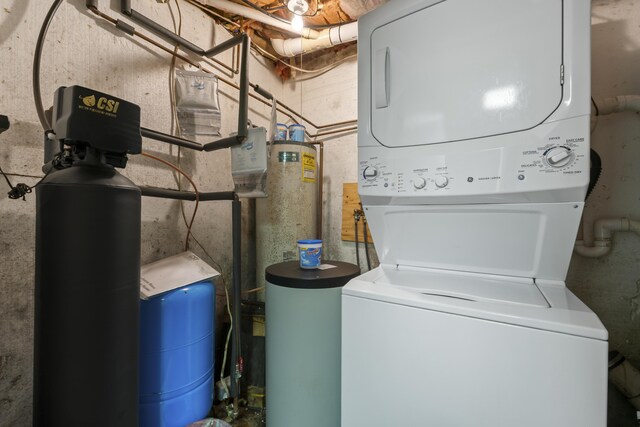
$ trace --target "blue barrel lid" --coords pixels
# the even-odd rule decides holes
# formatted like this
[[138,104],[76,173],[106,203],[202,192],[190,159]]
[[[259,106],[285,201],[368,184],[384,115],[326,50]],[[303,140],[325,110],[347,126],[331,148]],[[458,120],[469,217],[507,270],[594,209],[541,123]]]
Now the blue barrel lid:
[[322,243],[322,240],[319,240],[310,239],[306,240],[298,240],[297,243],[302,244],[317,244]]

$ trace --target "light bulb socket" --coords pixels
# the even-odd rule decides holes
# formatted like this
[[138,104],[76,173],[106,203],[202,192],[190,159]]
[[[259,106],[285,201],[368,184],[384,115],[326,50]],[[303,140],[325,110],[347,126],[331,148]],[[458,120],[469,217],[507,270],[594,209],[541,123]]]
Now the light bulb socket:
[[309,9],[309,5],[307,1],[305,0],[288,0],[287,3],[287,9],[294,14],[300,16],[304,15]]

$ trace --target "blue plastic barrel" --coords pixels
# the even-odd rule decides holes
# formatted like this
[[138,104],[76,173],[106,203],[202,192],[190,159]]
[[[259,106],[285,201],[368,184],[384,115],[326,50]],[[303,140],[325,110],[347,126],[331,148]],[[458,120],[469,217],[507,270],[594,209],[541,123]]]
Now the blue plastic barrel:
[[215,288],[211,281],[203,281],[141,301],[140,384],[140,427],[182,427],[206,417],[213,402],[214,350]]

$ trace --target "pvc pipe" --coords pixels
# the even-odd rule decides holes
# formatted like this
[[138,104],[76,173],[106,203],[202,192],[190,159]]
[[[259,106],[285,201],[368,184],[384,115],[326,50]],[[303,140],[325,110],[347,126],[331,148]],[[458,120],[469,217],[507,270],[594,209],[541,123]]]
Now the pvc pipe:
[[611,248],[610,243],[607,245],[605,245],[601,242],[594,242],[594,246],[590,247],[585,245],[583,240],[577,240],[574,247],[574,252],[581,256],[588,258],[598,258],[607,255],[610,251]]
[[612,237],[615,232],[630,231],[640,235],[640,221],[632,220],[625,218],[609,218],[597,220],[594,225],[594,246],[587,246],[583,240],[577,240],[574,247],[574,252],[584,257],[591,258],[596,258],[604,256],[610,252],[612,245]]
[[626,111],[640,111],[640,96],[636,95],[620,95],[622,96],[611,97],[598,100],[596,102],[598,109],[598,115],[606,115]]
[[629,401],[633,405],[635,409],[640,410],[640,371],[629,362],[627,361],[625,357],[616,351],[612,351],[609,355],[609,379],[615,386]]
[[629,231],[629,220],[625,218],[619,218],[615,219],[600,219],[595,222],[594,229],[594,236],[596,241],[601,240],[611,240],[612,236],[614,232],[623,231]]
[[357,39],[358,29],[357,22],[347,24],[335,26],[318,32],[318,37],[314,39],[303,38],[281,39],[272,39],[271,42],[274,49],[280,56],[291,57],[301,54],[315,51],[346,43]]
[[297,34],[305,38],[309,38],[314,39],[319,37],[320,32],[312,29],[304,28],[298,31],[294,30],[291,25],[280,21],[251,8],[237,4],[227,0],[196,0],[200,3],[211,6],[222,11],[238,15],[275,27],[287,32]]

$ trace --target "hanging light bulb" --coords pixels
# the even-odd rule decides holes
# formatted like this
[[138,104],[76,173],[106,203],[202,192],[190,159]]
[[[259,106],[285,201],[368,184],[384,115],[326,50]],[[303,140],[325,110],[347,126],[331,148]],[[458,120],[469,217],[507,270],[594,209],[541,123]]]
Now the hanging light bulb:
[[307,0],[287,0],[287,7],[291,13],[295,14],[291,22],[292,28],[296,31],[301,31],[304,27],[304,23],[302,19],[302,15],[303,15],[308,11],[309,7]]
[[308,11],[309,7],[307,0],[288,0],[287,5],[288,10],[293,13],[297,15],[302,15],[304,14]]
[[294,15],[294,16],[291,22],[291,25],[294,31],[301,31],[304,27],[304,23],[302,17],[299,15]]

